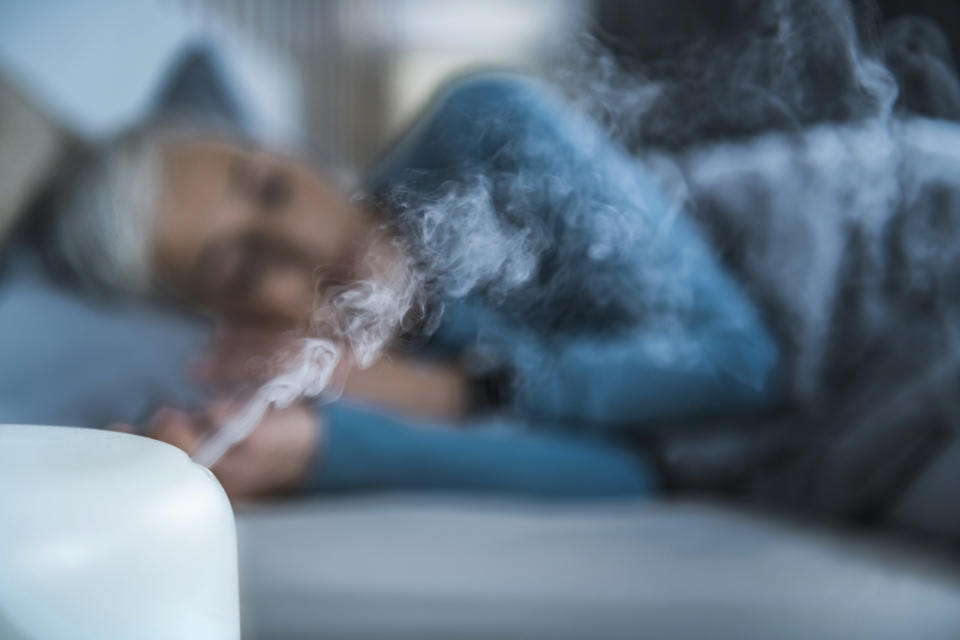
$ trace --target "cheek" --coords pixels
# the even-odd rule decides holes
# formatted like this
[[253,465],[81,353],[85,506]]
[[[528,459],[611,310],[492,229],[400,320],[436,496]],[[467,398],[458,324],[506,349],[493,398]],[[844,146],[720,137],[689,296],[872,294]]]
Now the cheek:
[[361,222],[356,212],[348,202],[335,193],[315,187],[303,189],[288,215],[289,232],[296,244],[318,258],[321,264],[335,263],[343,258],[352,243],[356,241]]

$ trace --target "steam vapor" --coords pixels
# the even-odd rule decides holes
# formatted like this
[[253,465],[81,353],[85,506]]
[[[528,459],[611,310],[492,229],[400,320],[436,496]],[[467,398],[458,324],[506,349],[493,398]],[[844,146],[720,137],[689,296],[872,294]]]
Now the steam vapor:
[[[345,360],[361,367],[370,367],[384,346],[403,325],[405,317],[418,304],[423,287],[404,252],[396,252],[395,260],[386,265],[375,259],[376,252],[371,252],[367,262],[372,274],[367,278],[329,292],[319,300],[311,320],[309,336],[301,339],[300,348],[294,357],[281,363],[281,373],[262,385],[237,413],[225,422],[193,455],[196,462],[211,467],[234,446],[245,439],[257,426],[270,408],[282,409],[305,397],[334,399],[337,394],[336,368]],[[377,242],[392,242],[385,233]]]

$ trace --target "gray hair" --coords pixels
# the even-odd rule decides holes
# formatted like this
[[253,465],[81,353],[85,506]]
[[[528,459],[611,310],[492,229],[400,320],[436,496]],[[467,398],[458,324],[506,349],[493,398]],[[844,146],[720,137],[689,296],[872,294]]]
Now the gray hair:
[[160,203],[163,174],[163,152],[167,136],[154,131],[138,131],[121,136],[85,157],[82,165],[73,167],[54,201],[54,217],[49,232],[49,249],[56,253],[57,260],[79,285],[107,293],[148,294],[153,288],[149,250],[150,240]]

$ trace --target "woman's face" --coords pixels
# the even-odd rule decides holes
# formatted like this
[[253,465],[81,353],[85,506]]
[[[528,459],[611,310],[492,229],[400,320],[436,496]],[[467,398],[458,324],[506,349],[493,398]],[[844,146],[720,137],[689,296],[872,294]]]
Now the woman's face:
[[205,141],[174,144],[165,157],[165,179],[152,252],[154,268],[162,284],[176,296],[232,322],[289,326],[301,323],[311,313],[319,289],[348,282],[358,277],[369,243],[372,220],[311,169],[293,160],[220,142]]

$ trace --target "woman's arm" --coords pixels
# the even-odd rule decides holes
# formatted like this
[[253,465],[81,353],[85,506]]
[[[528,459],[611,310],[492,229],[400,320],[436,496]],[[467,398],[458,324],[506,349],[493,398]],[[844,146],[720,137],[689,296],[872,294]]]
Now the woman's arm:
[[437,420],[452,422],[464,419],[469,409],[469,382],[462,368],[452,361],[419,360],[395,353],[386,353],[370,367],[365,369],[354,368],[349,371],[343,390],[344,397],[389,410],[418,419]]
[[557,497],[644,495],[656,491],[657,479],[653,465],[639,456],[599,439],[560,434],[546,430],[531,430],[518,423],[500,419],[471,422],[455,428],[439,423],[426,424],[409,422],[392,415],[357,405],[342,402],[318,408],[322,430],[315,459],[307,475],[306,488],[314,490],[400,489],[439,489],[518,493]]
[[[250,436],[228,452],[212,469],[232,499],[247,499],[294,491],[390,490],[399,489],[498,492],[557,497],[593,497],[649,494],[657,490],[658,480],[653,462],[602,440],[528,429],[520,423],[503,420],[474,421],[455,426],[439,422],[417,422],[357,404],[340,402],[318,407],[302,404],[268,412]],[[210,426],[221,422],[234,408],[222,404],[197,415],[165,408],[155,416],[145,434],[193,453],[203,440]],[[126,431],[133,428],[123,425],[113,426]]]
[[679,218],[664,235],[664,241],[685,257],[670,284],[690,298],[681,309],[625,332],[609,335],[543,338],[529,334],[512,336],[502,348],[516,376],[515,405],[520,412],[535,419],[642,428],[653,422],[668,422],[732,412],[753,412],[767,408],[779,401],[782,385],[779,349],[746,293],[721,267],[695,226]]
[[719,323],[673,332],[658,330],[640,330],[619,338],[584,338],[557,345],[530,340],[512,345],[510,359],[516,377],[514,406],[519,413],[531,419],[641,429],[663,423],[731,412],[753,412],[770,407],[779,397],[776,348],[762,329],[731,328]]
[[[501,312],[489,313],[474,330],[483,335],[484,347],[498,349],[516,377],[514,406],[525,418],[552,423],[643,426],[652,422],[680,420],[710,414],[759,410],[777,401],[779,393],[779,350],[747,295],[722,267],[699,230],[674,203],[668,201],[640,163],[629,156],[592,123],[572,111],[544,87],[513,75],[470,78],[452,86],[373,177],[375,187],[387,193],[398,186],[427,200],[446,182],[469,183],[471,176],[488,172],[502,181],[532,180],[530,189],[506,190],[513,198],[498,204],[556,231],[554,241],[570,243],[571,250],[558,249],[553,269],[539,274],[546,297],[543,305],[530,305],[528,300],[507,299]],[[599,329],[551,333],[542,321],[526,322],[524,314],[587,317],[599,327],[605,319],[603,301],[620,300],[639,317],[614,331]],[[615,254],[614,260],[594,259],[579,238],[598,229],[597,241]]]

